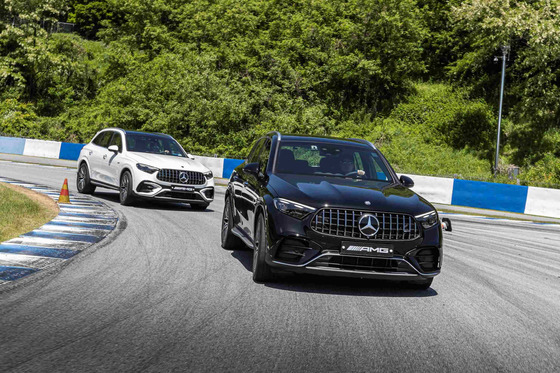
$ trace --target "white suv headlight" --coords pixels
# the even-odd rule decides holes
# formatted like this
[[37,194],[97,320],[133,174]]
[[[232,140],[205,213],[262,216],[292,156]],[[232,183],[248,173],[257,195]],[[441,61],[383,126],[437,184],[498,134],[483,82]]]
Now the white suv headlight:
[[213,174],[212,171],[207,171],[209,172],[205,172],[204,175],[205,176],[207,180],[209,180],[213,178]]
[[138,169],[144,172],[152,174],[159,171],[159,168],[158,168],[144,164],[138,163],[137,162],[136,166]]

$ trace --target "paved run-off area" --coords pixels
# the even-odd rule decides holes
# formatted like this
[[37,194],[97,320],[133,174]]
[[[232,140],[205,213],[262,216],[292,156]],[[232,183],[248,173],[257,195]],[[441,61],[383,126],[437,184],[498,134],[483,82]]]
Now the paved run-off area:
[[[2,371],[325,371],[560,371],[560,229],[552,225],[519,224],[490,220],[453,218],[453,232],[446,232],[443,271],[428,291],[414,291],[385,282],[286,276],[275,284],[259,285],[251,281],[251,253],[247,251],[228,252],[220,248],[220,227],[223,194],[219,194],[207,212],[192,212],[188,206],[144,203],[131,207],[120,207],[116,192],[99,189],[95,197],[111,206],[127,219],[127,228],[109,244],[77,256],[60,271],[0,294],[0,365]],[[65,177],[69,178],[71,191],[75,191],[75,170],[6,163],[0,163],[0,175],[58,187]]]

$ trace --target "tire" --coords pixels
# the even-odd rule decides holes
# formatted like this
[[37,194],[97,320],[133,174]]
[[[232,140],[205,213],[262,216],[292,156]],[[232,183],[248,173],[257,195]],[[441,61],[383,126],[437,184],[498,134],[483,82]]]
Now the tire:
[[96,188],[96,186],[92,184],[90,178],[89,174],[89,170],[87,165],[85,162],[81,164],[77,173],[77,188],[79,193],[86,194],[93,194]]
[[121,176],[119,191],[119,196],[121,205],[127,206],[131,205],[134,201],[132,186],[133,182],[131,173],[129,171],[125,171]]
[[223,249],[228,250],[233,250],[244,247],[244,243],[236,236],[232,232],[233,216],[233,212],[231,206],[231,197],[227,195],[225,202],[222,220],[221,239],[221,245]]
[[433,278],[430,278],[422,281],[410,282],[408,283],[408,287],[411,289],[418,290],[425,290],[429,289],[432,284],[433,280]]
[[192,210],[200,211],[204,211],[210,205],[207,203],[199,203],[201,204],[190,203],[190,206]]
[[271,268],[265,261],[266,252],[268,248],[268,245],[266,237],[266,231],[263,214],[259,214],[257,222],[255,236],[255,244],[253,258],[253,280],[258,283],[263,283],[273,281],[273,274]]

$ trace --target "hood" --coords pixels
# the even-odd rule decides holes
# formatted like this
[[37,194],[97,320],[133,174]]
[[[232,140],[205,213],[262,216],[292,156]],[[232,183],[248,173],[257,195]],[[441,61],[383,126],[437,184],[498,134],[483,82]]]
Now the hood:
[[[380,181],[353,179],[307,175],[299,175],[279,174],[270,176],[269,184],[275,197],[281,197],[308,205],[316,208],[320,208],[325,206],[350,208],[364,210],[407,213],[414,216],[434,210],[433,206],[426,200],[407,188],[399,184]],[[364,201],[369,201],[371,205],[366,205]]]
[[174,156],[156,154],[133,152],[129,152],[128,157],[134,161],[144,164],[162,169],[174,169],[191,171],[206,172],[210,170],[201,164],[201,163],[191,158],[187,158]]

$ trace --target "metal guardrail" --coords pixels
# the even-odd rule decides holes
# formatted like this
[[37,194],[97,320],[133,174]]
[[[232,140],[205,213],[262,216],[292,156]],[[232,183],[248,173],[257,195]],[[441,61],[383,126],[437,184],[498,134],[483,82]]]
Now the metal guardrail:
[[[42,28],[49,33],[71,33],[75,31],[76,25],[75,23],[61,22],[51,22],[42,20],[38,22],[34,22]],[[4,18],[4,23],[10,24],[14,27],[18,27],[28,23],[27,21],[21,20],[18,16],[14,17]]]

